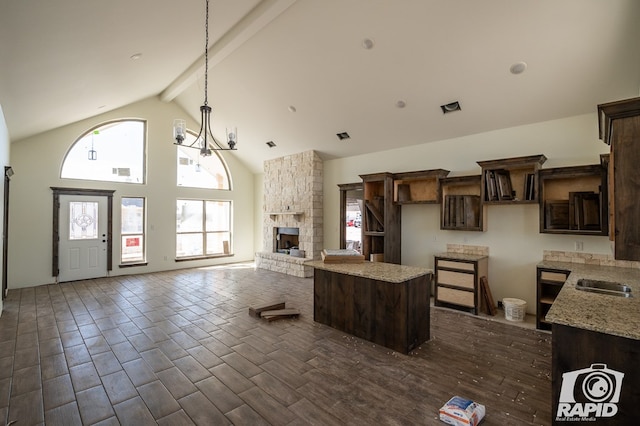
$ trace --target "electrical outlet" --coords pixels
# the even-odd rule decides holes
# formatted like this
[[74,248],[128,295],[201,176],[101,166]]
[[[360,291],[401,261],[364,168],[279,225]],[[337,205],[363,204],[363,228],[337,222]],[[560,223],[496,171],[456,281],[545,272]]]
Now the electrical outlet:
[[584,246],[582,241],[575,241],[575,251],[576,251],[580,252],[584,250]]
[[503,308],[503,302],[500,300],[499,299],[497,303],[498,307],[499,308]]

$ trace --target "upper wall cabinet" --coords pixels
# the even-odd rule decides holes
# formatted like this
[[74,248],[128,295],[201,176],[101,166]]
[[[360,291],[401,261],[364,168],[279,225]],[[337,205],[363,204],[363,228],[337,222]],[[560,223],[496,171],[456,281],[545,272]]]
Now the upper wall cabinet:
[[640,260],[640,193],[640,181],[637,177],[638,173],[637,169],[640,162],[640,97],[621,101],[598,105],[600,139],[611,146],[609,170],[609,208],[612,213],[610,217],[610,238],[614,240],[614,255],[617,260]]
[[546,233],[579,234],[584,235],[608,235],[608,218],[607,173],[608,156],[602,158],[602,164],[544,169],[539,171],[540,225],[540,233]]
[[547,158],[543,154],[530,156],[518,157],[496,160],[480,161],[476,163],[482,167],[482,203],[487,204],[505,204],[538,203],[537,187],[538,171]]
[[481,199],[481,175],[475,175],[473,176],[464,176],[448,177],[441,180],[441,229],[452,230],[477,231],[484,231],[483,210]]
[[437,169],[429,170],[400,173],[394,174],[394,203],[401,204],[415,204],[436,203],[440,203],[440,180],[449,174],[449,170]]

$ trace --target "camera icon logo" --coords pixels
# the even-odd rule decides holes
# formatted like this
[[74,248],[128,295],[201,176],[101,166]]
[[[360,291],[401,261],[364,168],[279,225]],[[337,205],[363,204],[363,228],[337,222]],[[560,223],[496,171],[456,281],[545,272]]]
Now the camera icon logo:
[[567,372],[562,374],[562,385],[559,400],[557,418],[569,418],[578,417],[582,418],[605,417],[612,417],[618,412],[617,404],[620,398],[624,373],[607,368],[607,364],[593,364],[588,368]]

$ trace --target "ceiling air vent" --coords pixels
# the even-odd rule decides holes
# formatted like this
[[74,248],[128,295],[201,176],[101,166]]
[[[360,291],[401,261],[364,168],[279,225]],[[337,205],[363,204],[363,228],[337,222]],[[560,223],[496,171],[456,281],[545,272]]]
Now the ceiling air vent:
[[340,132],[342,133],[337,133],[336,136],[337,136],[339,140],[343,140],[350,139],[350,135],[346,132]]
[[267,144],[266,145],[271,148],[275,147],[276,145],[273,141],[269,141],[265,143]]

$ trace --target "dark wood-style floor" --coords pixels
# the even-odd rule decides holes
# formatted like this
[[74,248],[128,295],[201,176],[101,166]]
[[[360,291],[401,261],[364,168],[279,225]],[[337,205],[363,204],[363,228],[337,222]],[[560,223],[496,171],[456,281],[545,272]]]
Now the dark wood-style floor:
[[[76,424],[127,425],[165,424],[236,425],[440,424],[437,410],[454,394],[470,398],[486,406],[484,425],[506,425],[551,424],[550,335],[439,308],[432,308],[432,339],[407,357],[313,322],[312,279],[303,279],[252,268],[252,264],[90,280],[9,291],[0,323],[0,417],[16,425],[72,425]],[[301,311],[300,318],[268,322],[248,316],[248,306],[279,299]]]

